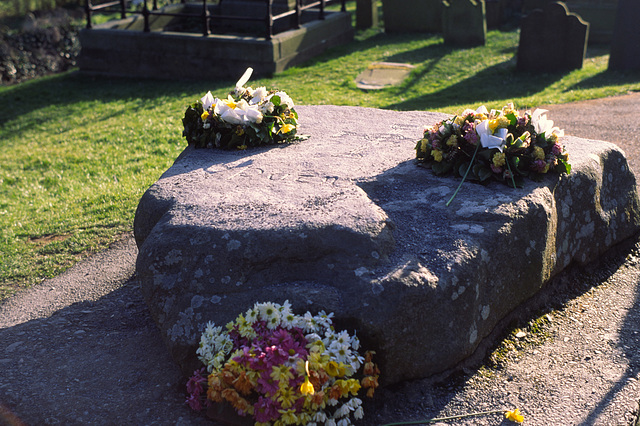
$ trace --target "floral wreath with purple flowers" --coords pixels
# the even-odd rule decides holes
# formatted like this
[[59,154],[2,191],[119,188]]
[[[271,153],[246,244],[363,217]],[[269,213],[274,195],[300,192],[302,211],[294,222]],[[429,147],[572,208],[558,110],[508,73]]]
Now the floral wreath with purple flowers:
[[568,175],[571,170],[567,153],[561,142],[564,132],[554,125],[546,116],[547,110],[537,109],[532,113],[528,111],[520,114],[511,103],[501,109],[488,111],[484,105],[474,111],[469,109],[459,115],[425,128],[423,138],[416,144],[416,154],[419,164],[430,167],[436,175],[445,175],[451,173],[464,178],[447,204],[452,201],[466,178],[483,184],[494,179],[514,187],[523,187],[525,176],[539,181],[548,171]]
[[[252,416],[256,426],[312,425],[339,426],[351,425],[351,416],[356,420],[363,417],[362,400],[357,397],[362,389],[371,398],[378,385],[379,369],[372,359],[374,352],[368,351],[362,357],[358,352],[360,342],[356,335],[350,336],[346,331],[336,332],[332,324],[332,315],[322,311],[315,317],[308,312],[302,316],[292,314],[290,302],[286,301],[281,305],[274,303],[257,303],[243,315],[226,325],[226,330],[209,322],[202,336],[197,354],[205,367],[195,372],[187,384],[189,406],[198,411],[214,403],[229,403],[240,416]],[[354,378],[357,373],[362,379]]]

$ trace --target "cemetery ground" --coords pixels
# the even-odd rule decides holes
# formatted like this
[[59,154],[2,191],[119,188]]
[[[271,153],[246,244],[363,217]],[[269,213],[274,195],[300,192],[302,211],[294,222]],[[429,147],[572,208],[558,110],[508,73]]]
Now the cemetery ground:
[[[132,278],[134,249],[129,234],[137,201],[187,144],[180,137],[183,108],[209,90],[222,96],[234,81],[213,81],[183,82],[90,77],[69,72],[0,88],[0,253],[0,293],[2,317],[10,320],[9,312],[28,316],[0,330],[0,366],[8,373],[0,377],[0,399],[32,423],[93,424],[177,424],[199,424],[202,420],[182,405],[183,384],[163,347]],[[520,405],[530,424],[574,423],[573,418],[596,424],[626,424],[634,419],[638,394],[638,279],[637,248],[626,247],[589,270],[570,272],[559,279],[562,285],[537,312],[525,314],[483,369],[472,368],[441,385],[422,380],[382,392],[366,417],[372,424]],[[387,35],[375,30],[360,33],[353,43],[330,51],[318,59],[269,79],[252,81],[253,86],[280,87],[301,104],[353,105],[404,110],[429,110],[453,113],[482,104],[498,108],[510,100],[523,109],[552,103],[550,118],[576,136],[608,140],[619,144],[626,152],[633,170],[638,174],[637,94],[572,104],[568,102],[619,95],[640,90],[638,74],[607,72],[607,47],[591,46],[583,69],[561,74],[515,74],[517,30],[489,31],[487,46],[458,50],[443,45],[441,36]],[[408,62],[418,66],[402,86],[364,93],[355,87],[355,75],[374,61]],[[67,274],[60,274],[80,259],[87,259]],[[499,423],[493,418],[469,422]],[[33,288],[7,301],[16,291]],[[101,251],[117,240],[113,250]]]
[[[528,425],[572,424],[636,425],[640,392],[640,291],[640,236],[622,244],[588,267],[572,267],[555,278],[546,290],[506,319],[508,333],[492,336],[487,343],[488,355],[473,358],[463,370],[443,380],[433,379],[412,381],[379,391],[375,399],[367,404],[363,425],[375,425],[492,410],[520,408]],[[196,425],[213,424],[184,405],[185,381],[170,358],[140,292],[134,273],[137,249],[130,233],[108,249],[88,258],[62,274],[19,294],[0,305],[0,358],[0,399],[30,424],[164,424]],[[640,113],[640,93],[549,107],[579,136],[616,140],[621,129],[632,130],[631,117]],[[633,171],[639,172],[639,134],[617,140],[630,158]],[[461,425],[502,425],[502,415],[488,415],[446,423]],[[591,121],[605,124],[590,128]]]

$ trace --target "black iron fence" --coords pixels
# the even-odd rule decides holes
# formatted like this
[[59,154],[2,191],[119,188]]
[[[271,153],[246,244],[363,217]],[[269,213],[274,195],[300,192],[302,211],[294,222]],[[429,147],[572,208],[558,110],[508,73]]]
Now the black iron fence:
[[[211,14],[208,5],[206,0],[202,0],[202,11],[198,13],[171,13],[165,12],[158,8],[157,0],[152,0],[152,8],[147,7],[150,0],[142,0],[142,10],[130,9],[131,0],[115,0],[94,5],[91,0],[86,0],[85,9],[87,20],[86,29],[92,29],[92,16],[94,12],[120,13],[121,19],[126,19],[127,15],[137,14],[142,15],[144,22],[143,32],[150,32],[149,20],[150,16],[166,16],[188,18],[196,17],[201,19],[203,29],[202,34],[206,36],[211,34],[211,21],[252,21],[263,22],[266,28],[265,37],[270,40],[273,35],[273,26],[276,21],[294,16],[294,28],[300,28],[303,11],[314,8],[319,9],[318,19],[325,19],[325,7],[334,4],[340,3],[342,12],[346,11],[345,0],[320,0],[308,2],[301,0],[295,0],[295,8],[273,16],[273,0],[264,0],[266,7],[266,13],[264,17],[241,16],[229,15]],[[187,3],[187,0],[180,0],[181,3]]]

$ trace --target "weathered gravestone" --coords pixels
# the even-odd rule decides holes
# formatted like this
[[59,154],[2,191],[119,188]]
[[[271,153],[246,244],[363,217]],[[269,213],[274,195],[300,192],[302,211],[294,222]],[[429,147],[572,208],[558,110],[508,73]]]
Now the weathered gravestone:
[[172,354],[188,375],[199,365],[194,354],[206,321],[224,325],[258,301],[291,302],[296,313],[334,311],[337,327],[356,331],[366,348],[376,349],[384,383],[429,376],[450,368],[471,354],[502,318],[537,292],[550,278],[573,262],[584,263],[598,258],[609,247],[639,232],[640,220],[636,182],[621,151],[611,143],[568,137],[566,143],[573,169],[569,176],[549,175],[542,183],[527,182],[522,190],[495,183],[485,186],[466,182],[450,206],[445,206],[460,180],[433,176],[432,171],[415,166],[413,147],[422,134],[422,126],[434,124],[445,115],[426,112],[397,112],[355,107],[298,106],[303,131],[312,138],[299,144],[232,152],[187,148],[170,168],[142,197],[135,219],[135,236],[139,247],[137,274],[146,302]]
[[384,23],[386,32],[395,32],[399,33],[408,32],[421,32],[438,33],[442,32],[442,0],[382,0]]
[[612,70],[640,70],[640,32],[638,28],[638,21],[640,18],[640,1],[636,0],[619,0],[618,7],[612,41],[608,68]]
[[565,4],[561,2],[552,2],[545,5],[543,10],[538,9],[534,10],[522,19],[520,37],[517,58],[517,69],[521,71],[540,71],[545,72],[568,71],[582,68],[583,63],[586,53],[589,25],[578,16],[569,12]]
[[375,0],[356,0],[356,29],[360,30],[378,26],[378,2]]
[[465,46],[476,46],[485,44],[487,30],[485,4],[483,0],[445,0],[443,3],[443,11],[442,20],[444,41],[449,44]]

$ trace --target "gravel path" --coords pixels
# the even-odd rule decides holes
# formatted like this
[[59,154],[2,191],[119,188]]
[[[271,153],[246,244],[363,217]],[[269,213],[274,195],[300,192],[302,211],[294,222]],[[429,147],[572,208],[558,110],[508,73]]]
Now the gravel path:
[[[15,296],[0,305],[0,401],[28,424],[95,425],[188,425],[213,424],[184,405],[184,382],[176,365],[170,359],[144,303],[135,279],[134,266],[137,250],[130,235],[107,250],[80,263],[63,274]],[[477,369],[482,358],[476,357],[462,372],[441,380],[416,381],[381,390],[367,408],[364,425],[369,425],[519,407],[528,425],[635,425],[640,392],[640,238],[615,249],[597,264],[571,269],[557,277],[546,290],[504,322],[520,321],[548,313],[539,331],[529,328],[505,342],[499,367]],[[640,111],[640,93],[620,97],[548,107],[550,118],[572,135],[614,141],[625,150],[633,170],[640,173],[639,136],[634,120]],[[496,425],[506,423],[499,413],[448,422],[461,425]],[[495,348],[503,336],[497,333],[488,349]]]

